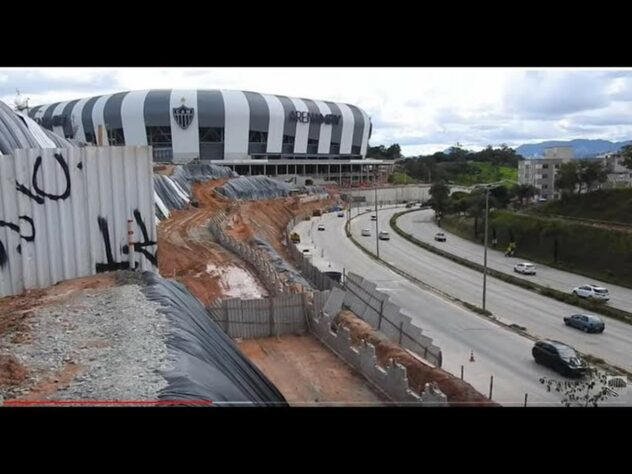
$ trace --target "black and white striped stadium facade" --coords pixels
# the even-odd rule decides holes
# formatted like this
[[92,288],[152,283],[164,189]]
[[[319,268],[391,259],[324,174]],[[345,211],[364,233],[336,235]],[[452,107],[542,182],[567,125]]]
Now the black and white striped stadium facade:
[[153,147],[155,161],[181,163],[197,159],[227,165],[234,168],[248,166],[248,172],[252,172],[252,165],[285,165],[285,170],[276,168],[274,172],[314,174],[312,165],[316,164],[316,175],[321,169],[318,165],[336,165],[334,172],[342,177],[343,171],[368,171],[366,166],[343,168],[342,164],[355,165],[381,164],[373,160],[365,160],[372,126],[369,115],[357,106],[341,103],[231,90],[173,90],[130,91],[32,107],[28,115],[45,128],[67,138],[102,146],[149,145]]

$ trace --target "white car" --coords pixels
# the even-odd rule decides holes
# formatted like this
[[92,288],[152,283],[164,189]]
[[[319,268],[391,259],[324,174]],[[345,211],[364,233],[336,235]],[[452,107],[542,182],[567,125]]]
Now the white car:
[[320,231],[324,231],[325,229],[325,228],[324,224],[319,224],[317,228]]
[[375,215],[371,215],[371,221],[376,221],[377,219],[377,215],[373,214]]
[[434,239],[435,241],[446,242],[446,237],[444,233],[443,232],[439,232],[435,234]]
[[536,269],[535,265],[532,264],[527,262],[523,262],[516,264],[514,267],[514,271],[518,273],[526,274],[531,275],[535,275],[536,273]]
[[363,230],[362,228],[361,235],[364,236],[369,236],[371,235],[370,230],[371,229],[365,228]]
[[390,236],[389,232],[385,231],[380,231],[379,234],[378,238],[381,240],[390,240]]
[[593,299],[606,301],[609,300],[609,293],[607,289],[596,285],[590,284],[586,284],[573,289],[573,294],[580,297]]

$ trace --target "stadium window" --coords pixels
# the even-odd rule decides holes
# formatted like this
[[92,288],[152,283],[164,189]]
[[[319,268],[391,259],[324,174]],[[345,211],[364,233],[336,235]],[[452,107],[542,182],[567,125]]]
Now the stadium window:
[[284,135],[283,138],[283,144],[286,145],[293,145],[294,143],[295,138],[294,136]]
[[147,139],[148,145],[167,145],[171,146],[172,140],[170,127],[146,127]]
[[267,132],[253,131],[252,129],[249,133],[249,143],[267,143]]
[[200,142],[207,143],[218,143],[223,142],[224,129],[220,127],[217,128],[201,127],[199,129]]
[[117,129],[108,129],[107,133],[108,135],[108,141],[110,146],[115,146],[124,145],[124,138],[123,129],[119,128]]

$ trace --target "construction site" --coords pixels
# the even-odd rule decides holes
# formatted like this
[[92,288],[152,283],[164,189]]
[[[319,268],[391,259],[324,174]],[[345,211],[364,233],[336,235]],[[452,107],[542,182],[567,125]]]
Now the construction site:
[[0,304],[0,406],[159,404],[246,405],[267,406],[372,406],[395,405],[446,406],[490,406],[496,403],[462,380],[441,369],[442,351],[369,280],[349,272],[333,279],[301,250],[292,229],[299,221],[319,219],[329,212],[343,212],[350,205],[338,183],[316,180],[310,185],[264,176],[240,176],[228,167],[199,163],[155,164],[150,146],[79,147],[0,103]]

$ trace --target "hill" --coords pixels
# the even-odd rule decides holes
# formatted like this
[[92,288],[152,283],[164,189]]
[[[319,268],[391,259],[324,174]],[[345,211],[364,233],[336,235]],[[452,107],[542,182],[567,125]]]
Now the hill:
[[593,157],[601,153],[618,151],[623,145],[632,144],[632,140],[619,142],[613,142],[606,140],[576,139],[569,141],[547,141],[539,143],[521,145],[516,149],[516,153],[526,158],[535,158],[544,156],[544,149],[548,147],[559,146],[571,146],[574,152],[575,158],[582,158]]
[[579,195],[565,196],[563,200],[558,200],[530,208],[528,212],[542,216],[550,216],[555,215],[620,223],[632,224],[632,189],[614,189],[612,190],[600,190],[589,193]]

